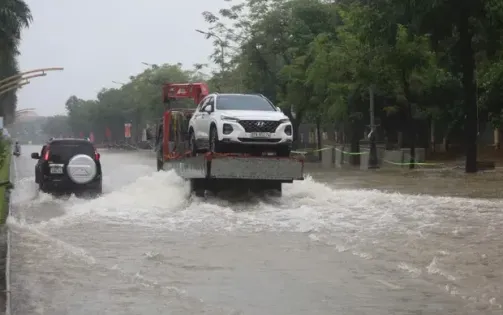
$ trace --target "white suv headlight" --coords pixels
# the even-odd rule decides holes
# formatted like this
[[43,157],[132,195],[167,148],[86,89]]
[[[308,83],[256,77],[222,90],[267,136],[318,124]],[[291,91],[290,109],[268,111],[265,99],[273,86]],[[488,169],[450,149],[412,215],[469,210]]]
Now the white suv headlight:
[[221,115],[221,119],[225,121],[235,121],[235,122],[239,121],[239,119],[234,117],[229,116]]

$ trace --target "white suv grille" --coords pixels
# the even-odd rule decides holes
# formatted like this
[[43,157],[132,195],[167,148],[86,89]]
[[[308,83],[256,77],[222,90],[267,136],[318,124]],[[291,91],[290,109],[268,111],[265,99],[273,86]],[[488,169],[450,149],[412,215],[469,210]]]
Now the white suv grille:
[[246,132],[263,132],[274,133],[280,124],[280,122],[278,121],[271,121],[251,120],[241,120],[238,122],[242,125]]

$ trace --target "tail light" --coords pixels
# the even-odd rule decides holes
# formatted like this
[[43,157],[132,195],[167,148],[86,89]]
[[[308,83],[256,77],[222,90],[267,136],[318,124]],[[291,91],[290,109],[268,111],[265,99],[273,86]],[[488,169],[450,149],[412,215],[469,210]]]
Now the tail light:
[[45,153],[43,158],[44,158],[45,161],[49,161],[50,152],[49,147],[48,145],[46,148],[46,149]]
[[96,150],[95,153],[95,160],[98,160],[96,161],[100,160],[100,155]]

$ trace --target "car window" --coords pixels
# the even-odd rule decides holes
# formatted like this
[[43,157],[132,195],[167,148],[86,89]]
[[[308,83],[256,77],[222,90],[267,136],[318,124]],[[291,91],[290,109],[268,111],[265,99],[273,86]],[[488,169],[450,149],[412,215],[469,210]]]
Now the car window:
[[196,112],[199,112],[202,108],[205,103],[208,99],[208,97],[204,97],[206,98],[202,98],[204,99],[202,100],[201,101],[198,105],[196,109]]
[[95,150],[92,144],[81,141],[78,142],[64,141],[60,142],[50,143],[50,155],[49,159],[54,162],[59,163],[63,163],[68,161],[74,156],[80,154],[84,154],[94,158]]
[[217,100],[216,109],[221,110],[245,110],[268,111],[276,111],[272,104],[262,97],[254,95],[219,95]]
[[213,97],[211,96],[207,96],[206,99],[205,97],[201,103],[201,105],[202,106],[198,107],[198,111],[201,112],[202,110],[208,103]]
[[214,97],[209,97],[208,101],[205,103],[204,107],[208,105],[214,106]]
[[46,149],[46,145],[44,145],[41,150],[40,156],[43,157],[45,153]]

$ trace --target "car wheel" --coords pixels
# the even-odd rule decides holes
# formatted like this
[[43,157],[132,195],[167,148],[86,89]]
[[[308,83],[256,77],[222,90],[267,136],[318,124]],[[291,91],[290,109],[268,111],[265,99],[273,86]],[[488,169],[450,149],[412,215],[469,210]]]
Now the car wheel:
[[222,145],[218,139],[218,135],[216,127],[213,124],[210,128],[209,147],[209,151],[213,153],[221,153],[222,151]]
[[276,155],[279,157],[289,157],[291,152],[291,149],[289,147],[285,146],[281,147],[279,147],[276,151]]
[[189,139],[190,143],[191,156],[197,156],[197,146],[194,132],[191,129],[190,133],[190,137]]
[[91,191],[92,196],[94,197],[98,197],[103,194],[102,184],[100,184],[100,185]]
[[204,198],[205,196],[205,189],[204,180],[202,179],[191,179],[190,182],[190,190],[192,194],[193,192],[195,196]]

